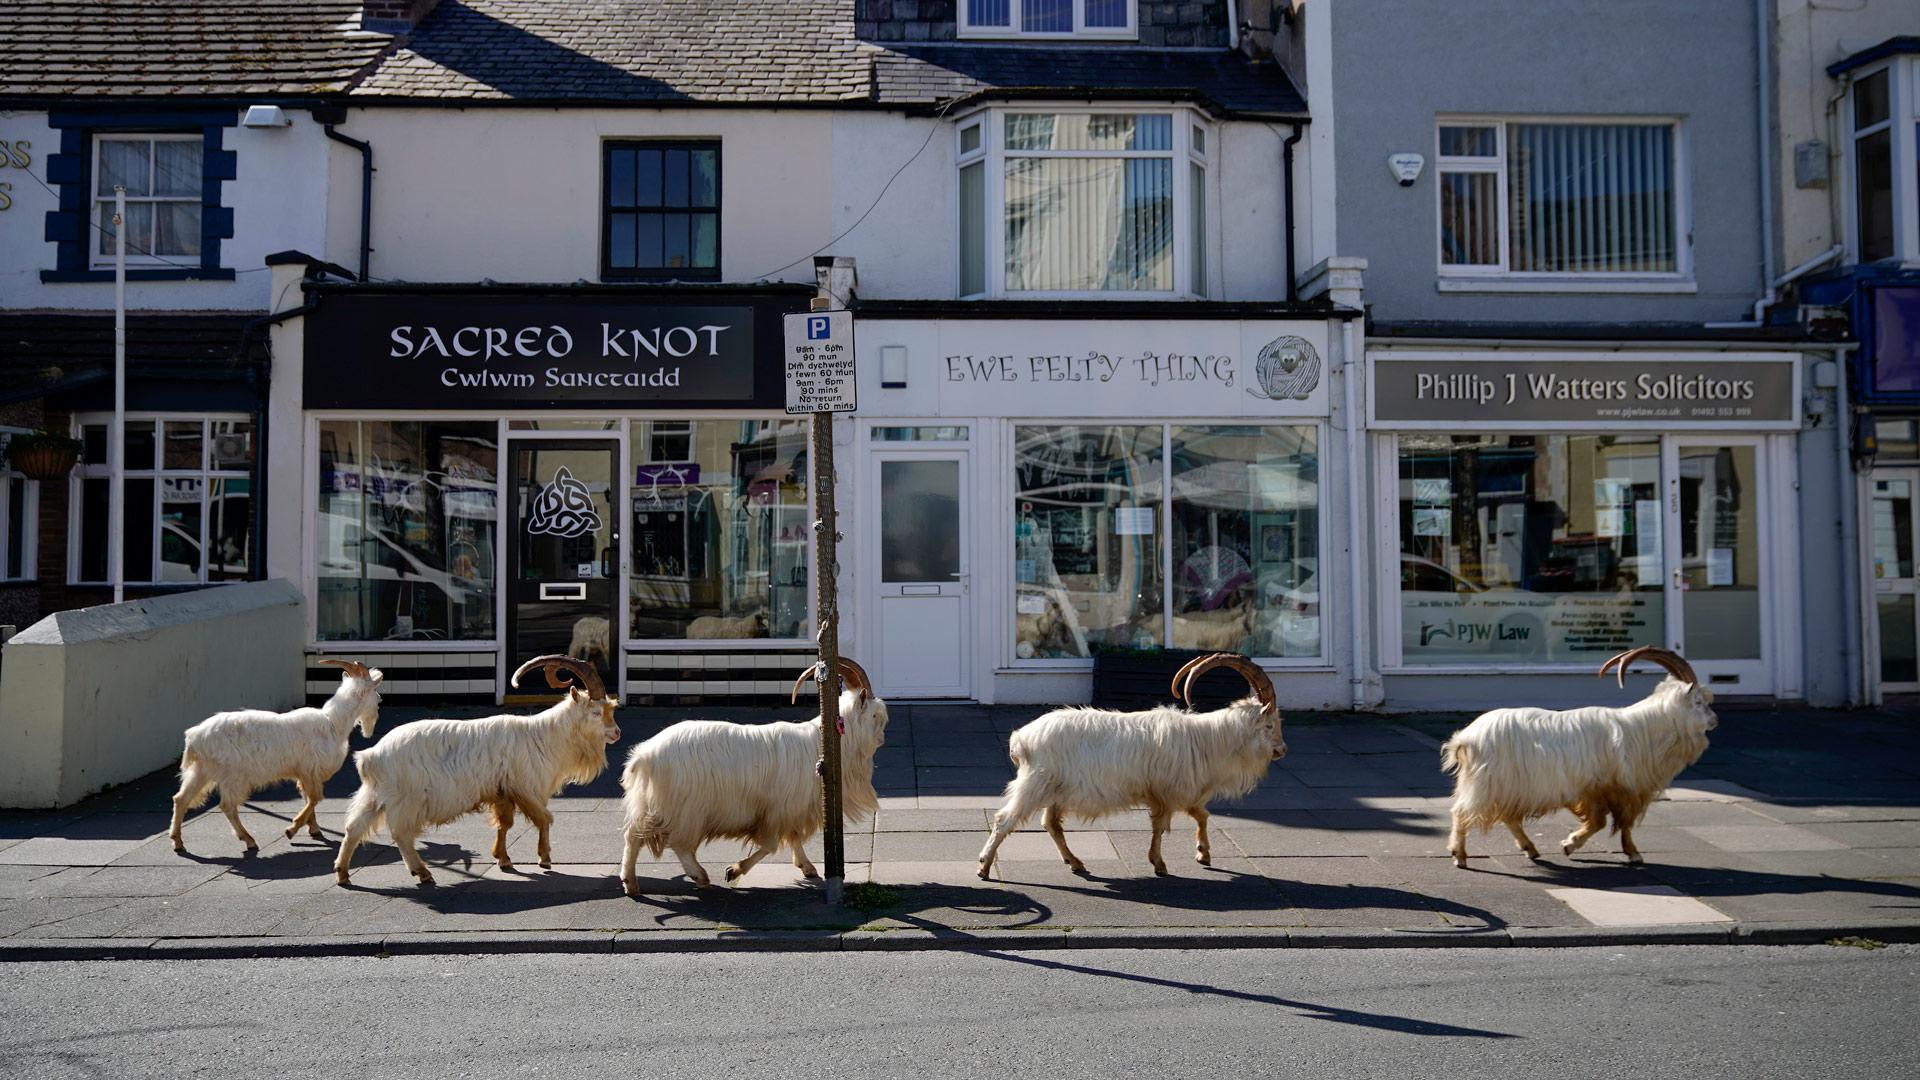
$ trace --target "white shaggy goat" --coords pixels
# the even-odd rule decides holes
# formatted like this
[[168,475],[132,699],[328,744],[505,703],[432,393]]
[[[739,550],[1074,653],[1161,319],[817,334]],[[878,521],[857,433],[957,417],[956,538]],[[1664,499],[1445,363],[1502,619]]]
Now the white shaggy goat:
[[999,845],[1037,811],[1044,811],[1044,823],[1065,863],[1080,874],[1086,867],[1068,848],[1062,823],[1067,815],[1091,819],[1141,805],[1149,810],[1153,830],[1148,857],[1158,875],[1168,875],[1160,845],[1175,811],[1185,811],[1196,823],[1196,861],[1210,863],[1207,803],[1217,797],[1238,797],[1251,790],[1286,749],[1272,683],[1263,671],[1242,655],[1217,653],[1189,661],[1173,678],[1174,695],[1189,702],[1192,680],[1213,667],[1225,666],[1245,677],[1254,693],[1221,709],[1200,713],[1173,705],[1132,712],[1086,707],[1058,708],[1013,732],[1009,751],[1018,771],[994,820],[993,832],[979,856],[978,876],[988,878]]
[[515,688],[528,670],[544,669],[550,686],[567,690],[560,702],[533,716],[507,715],[465,720],[430,719],[403,725],[355,757],[362,782],[349,807],[345,835],[335,865],[337,882],[346,885],[352,852],[371,830],[385,823],[409,870],[426,885],[434,879],[414,848],[423,829],[445,823],[483,807],[489,809],[497,832],[492,854],[502,870],[512,870],[505,842],[516,808],[537,826],[540,866],[551,866],[548,800],[568,783],[586,783],[606,767],[606,748],[621,738],[612,716],[616,702],[608,696],[596,668],[575,658],[548,654],[525,662],[511,677]]
[[1558,712],[1534,707],[1490,710],[1453,735],[1442,747],[1442,770],[1456,775],[1449,849],[1456,866],[1465,868],[1467,831],[1505,824],[1530,859],[1540,858],[1522,823],[1565,806],[1582,824],[1563,841],[1562,853],[1571,855],[1611,819],[1630,864],[1645,862],[1631,839],[1631,829],[1675,776],[1701,756],[1717,719],[1710,706],[1713,697],[1683,658],[1665,650],[1647,645],[1609,658],[1598,674],[1614,671],[1621,686],[1628,666],[1643,657],[1670,672],[1643,700],[1625,707],[1588,707]]
[[572,630],[572,635],[566,654],[589,663],[610,663],[610,648],[611,624],[608,618],[596,616],[586,616],[575,621]]
[[[804,843],[821,829],[823,817],[822,781],[816,769],[821,748],[820,717],[811,720],[752,725],[692,720],[675,724],[633,749],[624,769],[625,845],[621,873],[623,889],[630,896],[640,892],[634,869],[639,849],[644,845],[656,856],[671,848],[696,886],[707,887],[711,879],[695,857],[700,844],[715,838],[748,841],[753,851],[726,869],[725,880],[734,881],[783,844],[790,846],[794,865],[808,878],[819,876],[804,852]],[[862,820],[878,807],[872,780],[873,758],[883,741],[888,715],[886,703],[873,695],[870,681],[858,664],[841,657],[839,666],[844,682],[839,701],[843,815],[851,821]],[[795,701],[801,684],[820,670],[817,663],[795,680]]]
[[315,840],[324,838],[314,818],[326,780],[339,770],[348,753],[350,732],[357,722],[366,738],[372,736],[377,720],[382,673],[352,660],[322,659],[318,663],[343,669],[342,684],[324,705],[279,713],[262,710],[241,710],[219,713],[187,729],[180,771],[180,786],[174,798],[170,837],[175,851],[185,851],[181,828],[186,814],[218,787],[221,807],[236,836],[250,852],[259,847],[240,821],[237,809],[257,790],[280,780],[293,778],[306,802],[284,832],[290,839],[304,823]]

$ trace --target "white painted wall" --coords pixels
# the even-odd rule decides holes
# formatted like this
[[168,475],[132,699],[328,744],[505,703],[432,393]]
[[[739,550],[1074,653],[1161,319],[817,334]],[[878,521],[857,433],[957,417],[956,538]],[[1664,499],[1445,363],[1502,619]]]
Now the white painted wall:
[[[1830,102],[1843,85],[1826,74],[1825,67],[1900,34],[1913,34],[1919,27],[1911,0],[1862,0],[1856,4],[1836,5],[1808,0],[1777,0],[1776,49],[1777,78],[1776,91],[1779,226],[1781,242],[1775,273],[1791,268],[1841,242],[1840,225],[1847,180],[1844,155],[1851,125],[1844,99]],[[1795,185],[1794,147],[1816,138],[1828,146],[1830,179],[1826,188],[1801,188]]]
[[[131,282],[127,290],[128,307],[137,310],[259,311],[269,307],[269,280],[263,262],[265,255],[288,249],[318,250],[322,242],[327,201],[326,144],[323,131],[302,112],[289,110],[294,123],[287,128],[253,129],[236,126],[225,131],[224,146],[237,154],[237,178],[223,184],[223,204],[235,211],[235,236],[222,242],[222,265],[240,271],[232,281]],[[47,126],[45,112],[0,112],[0,142],[29,141],[29,169],[0,168],[0,182],[11,182],[12,207],[0,212],[0,308],[107,311],[113,308],[113,283],[41,283],[40,271],[55,268],[57,246],[45,240],[45,214],[57,208],[58,200],[46,183],[46,159],[60,149],[60,132]]]
[[[721,261],[725,281],[752,281],[785,262],[801,262],[771,280],[812,282],[811,252],[830,237],[829,189],[832,182],[833,118],[825,111],[609,109],[605,110],[384,108],[356,110],[336,130],[371,143],[375,152],[372,277],[383,280],[557,282],[600,279],[601,143],[618,138],[718,138],[723,144],[721,171]],[[332,145],[325,258],[352,268],[358,261],[360,155],[349,146]]]
[[302,595],[292,583],[279,579],[56,613],[27,628],[6,643],[0,712],[0,807],[47,808],[69,805],[108,786],[132,780],[179,760],[184,730],[217,711],[242,707],[291,708],[301,700],[304,675]]
[[[812,282],[815,251],[856,258],[861,296],[876,299],[946,299],[956,294],[955,132],[950,120],[863,110],[588,110],[384,108],[356,110],[338,130],[374,144],[376,158],[372,274],[377,280],[569,282],[600,279],[601,143],[616,138],[708,138],[722,141],[722,279]],[[1217,145],[1210,198],[1214,299],[1275,300],[1285,296],[1279,133],[1264,123],[1220,123],[1212,129]],[[345,266],[358,265],[360,155],[338,144],[330,146],[325,258]],[[1309,266],[1320,258],[1311,221],[1310,150],[1299,144],[1299,264]]]

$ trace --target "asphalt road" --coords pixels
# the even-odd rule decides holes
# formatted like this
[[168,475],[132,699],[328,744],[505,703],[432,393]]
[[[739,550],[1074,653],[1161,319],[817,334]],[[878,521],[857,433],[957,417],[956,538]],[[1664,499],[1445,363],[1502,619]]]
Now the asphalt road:
[[1112,952],[585,956],[549,955],[28,964],[0,966],[0,1077],[318,1076],[345,1077],[624,1076],[933,1077],[1509,1077],[1913,1077],[1920,1068],[1920,946],[1767,948],[1747,946],[1553,950]]

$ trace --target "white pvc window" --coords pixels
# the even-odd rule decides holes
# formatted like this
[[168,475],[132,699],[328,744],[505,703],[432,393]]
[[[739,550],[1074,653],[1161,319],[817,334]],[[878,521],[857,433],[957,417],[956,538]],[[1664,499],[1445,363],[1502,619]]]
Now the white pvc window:
[[[39,483],[0,464],[0,581],[25,581],[37,578],[37,544]],[[0,446],[17,430],[0,431]]]
[[1137,0],[958,0],[958,36],[965,38],[1079,38],[1130,39],[1136,37]]
[[[253,548],[251,475],[255,451],[252,422],[244,416],[184,416],[176,414],[132,414],[126,420],[125,440],[124,581],[129,584],[186,584],[246,580],[251,576]],[[109,530],[112,469],[109,459],[109,417],[80,417],[78,433],[84,444],[81,463],[71,480],[70,581],[77,584],[105,584],[111,580]]]
[[1449,120],[1440,121],[1437,131],[1438,253],[1442,277],[1491,276],[1574,279],[1677,278],[1688,272],[1686,206],[1678,125],[1671,122]]
[[101,135],[94,140],[94,231],[92,249],[93,265],[111,265],[115,258],[115,227],[113,222],[116,184],[126,186],[126,253],[128,262],[151,266],[171,257],[200,258],[202,235],[203,137],[199,134],[164,134],[156,135]]
[[1183,111],[1104,112],[1086,111],[994,111],[965,119],[958,125],[958,289],[961,296],[995,295],[1061,297],[1205,297],[1208,284],[1205,268],[1209,178],[1207,129]]

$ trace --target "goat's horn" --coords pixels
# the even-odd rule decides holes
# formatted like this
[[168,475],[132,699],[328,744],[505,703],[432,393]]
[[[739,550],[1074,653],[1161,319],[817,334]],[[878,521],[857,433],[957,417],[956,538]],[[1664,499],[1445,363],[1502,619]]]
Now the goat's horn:
[[316,659],[315,664],[326,666],[332,666],[340,668],[350,677],[365,678],[369,676],[370,670],[365,664],[350,660],[330,658]]
[[1645,646],[1617,654],[1607,659],[1598,670],[1597,675],[1602,677],[1610,672],[1615,673],[1617,684],[1624,689],[1624,676],[1627,665],[1651,648],[1651,646]]
[[797,704],[798,695],[801,687],[808,679],[815,676],[821,667],[816,662],[803,670],[794,682],[790,699],[790,703]]
[[857,691],[863,691],[871,697],[873,693],[871,680],[860,664],[847,657],[841,656],[837,658],[837,667],[842,676],[843,682],[851,684],[851,688]]
[[1690,665],[1682,656],[1665,649],[1655,648],[1647,653],[1646,659],[1658,664],[1675,677],[1691,685],[1698,685],[1698,677]]
[[1188,676],[1189,672],[1201,663],[1206,658],[1204,654],[1190,660],[1179,668],[1175,673],[1172,680],[1171,690],[1177,702],[1185,700],[1190,704],[1186,697],[1186,689],[1183,680]]
[[518,688],[523,675],[531,670],[544,669],[549,686],[556,689],[564,689],[576,683],[585,688],[590,696],[596,699],[603,699],[607,696],[603,680],[594,666],[574,657],[554,654],[536,657],[522,664],[514,673],[510,681],[513,687]]
[[1697,675],[1685,659],[1666,649],[1649,645],[1638,647],[1610,658],[1602,666],[1598,674],[1603,676],[1610,670],[1616,674],[1616,684],[1624,688],[1624,676],[1635,661],[1643,659],[1656,664],[1678,679],[1693,685],[1698,683]]
[[1215,653],[1201,659],[1187,676],[1184,690],[1188,692],[1188,699],[1190,704],[1190,690],[1193,684],[1201,675],[1215,667],[1228,667],[1243,677],[1261,703],[1263,711],[1271,713],[1277,712],[1277,703],[1274,688],[1268,675],[1250,660],[1244,656],[1232,653]]

